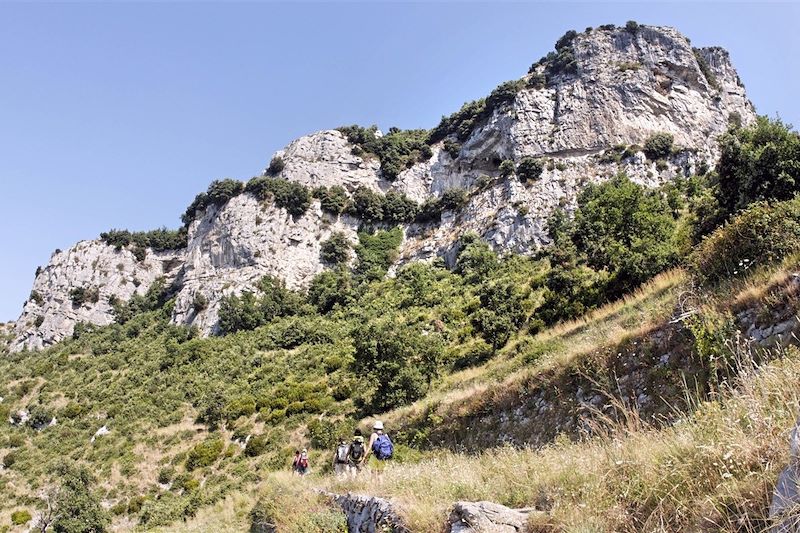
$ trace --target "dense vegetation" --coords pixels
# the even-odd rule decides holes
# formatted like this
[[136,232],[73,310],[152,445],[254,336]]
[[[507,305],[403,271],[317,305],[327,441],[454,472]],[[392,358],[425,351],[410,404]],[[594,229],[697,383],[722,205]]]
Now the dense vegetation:
[[120,230],[114,229],[100,234],[101,240],[119,250],[131,246],[131,250],[140,261],[146,257],[146,248],[150,248],[157,252],[182,249],[187,246],[187,230],[185,226],[177,230],[169,230],[164,228],[143,232],[131,232],[127,230]]

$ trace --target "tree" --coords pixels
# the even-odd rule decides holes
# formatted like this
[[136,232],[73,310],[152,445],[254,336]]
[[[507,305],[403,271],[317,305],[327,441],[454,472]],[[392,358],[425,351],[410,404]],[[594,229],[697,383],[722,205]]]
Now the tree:
[[310,285],[308,292],[308,300],[321,313],[328,313],[337,306],[343,307],[349,304],[353,296],[352,277],[348,270],[342,268],[323,272],[314,277]]
[[47,490],[43,498],[44,508],[38,517],[36,527],[43,532],[51,530],[57,533],[97,533],[105,531],[110,523],[110,518],[101,505],[98,497],[91,492],[91,487],[94,483],[94,479],[85,467],[66,462],[62,462],[56,467],[57,485]]
[[727,215],[731,214],[746,207],[751,203],[761,200],[789,200],[800,190],[800,136],[779,119],[771,120],[765,117],[759,117],[754,125],[747,128],[731,127],[720,139],[721,154],[717,167],[717,196],[720,205]]
[[424,332],[410,326],[393,323],[379,324],[372,322],[357,328],[353,335],[355,351],[352,367],[353,371],[364,377],[364,387],[370,391],[367,407],[375,412],[382,412],[414,401],[423,396],[431,381],[436,377],[443,362],[443,342],[439,333]]
[[321,244],[320,256],[323,261],[330,264],[336,264],[345,263],[350,259],[351,244],[349,240],[343,232],[337,232],[332,234],[330,238]]
[[606,183],[589,186],[579,195],[574,227],[573,240],[578,249],[585,255],[588,266],[597,270],[607,269],[611,274],[611,295],[619,295],[637,286],[675,263],[677,256],[673,242],[675,223],[668,204],[659,191],[648,190],[630,181],[626,175],[619,174]]

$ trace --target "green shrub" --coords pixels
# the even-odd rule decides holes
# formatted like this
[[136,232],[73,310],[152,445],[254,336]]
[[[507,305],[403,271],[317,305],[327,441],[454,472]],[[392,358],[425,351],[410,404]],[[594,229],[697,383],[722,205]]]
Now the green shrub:
[[302,184],[297,182],[278,178],[264,177],[256,177],[249,180],[244,190],[253,195],[261,201],[273,200],[276,206],[286,209],[289,214],[295,217],[302,216],[307,211],[310,206],[311,200],[311,194],[308,188]]
[[302,304],[302,299],[301,295],[286,288],[284,282],[272,276],[264,276],[259,282],[258,286],[259,296],[252,292],[244,292],[241,296],[231,295],[222,298],[219,310],[219,321],[218,325],[221,333],[227,334],[242,330],[252,330],[269,322],[278,317],[294,315],[299,312]]
[[531,157],[524,157],[516,167],[516,173],[521,182],[532,181],[539,179],[544,169],[544,165],[540,159]]
[[110,523],[110,518],[108,513],[102,506],[98,497],[91,490],[95,480],[85,467],[64,462],[57,466],[56,473],[60,488],[50,496],[50,504],[53,508],[55,518],[51,525],[54,532],[73,533],[84,533],[105,531]]
[[275,176],[281,172],[282,172],[285,167],[284,160],[279,156],[274,156],[271,160],[266,172],[271,176]]
[[368,223],[373,223],[380,222],[383,218],[384,201],[382,195],[364,186],[359,186],[353,193],[350,208],[350,213]]
[[308,301],[321,313],[328,313],[336,307],[343,307],[349,304],[354,296],[352,278],[349,272],[344,269],[341,268],[330,271],[324,271],[313,278],[308,291]]
[[515,283],[500,281],[491,281],[481,285],[478,291],[480,307],[473,316],[472,322],[476,329],[481,332],[484,339],[496,350],[504,345],[508,340],[512,332],[521,326],[525,318],[522,295],[517,292]]
[[320,200],[320,205],[322,209],[335,215],[339,215],[346,210],[349,203],[349,198],[344,188],[337,185],[329,187],[320,187],[314,190],[313,195]]
[[244,189],[244,184],[238,180],[228,179],[213,181],[209,186],[206,192],[198,194],[180,218],[186,227],[196,218],[198,211],[203,211],[208,207],[213,205],[220,207],[224,205],[232,198],[242,193]]
[[632,182],[622,173],[608,182],[598,185],[590,185],[579,195],[574,227],[573,242],[586,256],[588,266],[597,270],[605,269],[611,273],[610,295],[618,296],[634,288],[658,273],[675,264],[677,256],[674,240],[676,224],[665,198],[657,191],[648,190]]
[[364,402],[370,412],[384,412],[396,407],[410,403],[422,397],[443,363],[443,343],[440,335],[435,333],[424,334],[418,329],[400,324],[390,323],[385,325],[367,324],[361,325],[354,333],[355,354],[352,369],[357,375],[362,376],[362,394],[366,395]]
[[12,524],[17,525],[22,525],[27,523],[33,518],[30,512],[26,510],[20,510],[12,512],[11,516],[11,520]]
[[81,415],[84,411],[84,407],[74,401],[69,401],[61,410],[59,414],[60,418],[70,419],[75,418]]
[[462,146],[459,142],[449,138],[444,140],[443,147],[445,152],[449,154],[451,158],[455,159],[459,156]]
[[23,436],[17,433],[15,433],[8,436],[7,447],[12,448],[17,448],[21,447],[25,445],[25,440]]
[[337,232],[332,234],[330,238],[322,243],[320,254],[322,260],[327,263],[334,265],[347,262],[350,258],[351,244],[349,240],[345,234],[341,232]]
[[388,224],[393,225],[410,222],[414,220],[418,213],[420,208],[418,204],[404,195],[395,191],[389,191],[383,198],[383,221]]
[[34,302],[38,305],[41,306],[44,302],[44,300],[42,296],[38,291],[34,290],[33,289],[30,293],[29,300]]
[[198,291],[194,294],[193,298],[192,307],[195,312],[198,313],[206,309],[208,305],[208,300],[206,296],[202,293]]
[[142,252],[146,252],[145,248],[150,248],[157,252],[164,251],[182,249],[187,246],[188,233],[185,227],[175,230],[171,230],[162,227],[158,229],[145,232],[131,232],[125,229],[121,230],[114,229],[100,234],[100,238],[109,245],[115,247],[118,251],[132,245],[132,250],[139,260],[143,260]]
[[402,241],[403,236],[401,228],[394,228],[390,230],[380,230],[373,233],[362,231],[358,233],[359,243],[356,247],[357,263],[356,274],[370,280],[383,278],[389,268],[397,257],[397,251]]
[[788,201],[771,204],[764,202],[754,203],[730,222],[705,238],[692,254],[690,260],[694,274],[705,283],[715,283],[745,274],[750,267],[757,264],[769,264],[780,260],[793,253],[800,251],[800,199],[796,198]]
[[139,524],[146,528],[153,528],[161,526],[168,526],[183,517],[187,509],[188,499],[168,492],[157,499],[149,499],[144,502],[139,519]]
[[210,466],[216,461],[222,451],[224,445],[221,439],[212,437],[207,440],[197,444],[189,452],[186,461],[186,466],[187,470],[192,470],[196,468]]
[[17,459],[17,453],[13,451],[11,451],[6,454],[3,458],[3,466],[6,468],[11,468],[15,463]]
[[160,469],[158,473],[157,479],[158,483],[163,484],[167,484],[171,482],[174,477],[175,473],[174,467],[169,467],[169,466]]
[[515,170],[515,166],[513,160],[505,160],[499,165],[500,174],[503,178],[507,178],[514,174]]
[[[447,117],[442,117],[441,122],[429,133],[428,142],[433,143],[443,140],[452,135],[459,141],[463,142],[467,140],[476,126],[489,118],[493,113],[497,109],[514,102],[517,94],[525,85],[524,80],[511,80],[501,84],[493,90],[487,98],[465,103],[460,110]],[[456,145],[445,143],[445,150],[455,158],[460,150],[460,144],[456,152]]]
[[442,211],[458,211],[464,207],[468,202],[469,198],[466,190],[459,188],[452,188],[443,192],[439,200],[439,206]]
[[651,135],[645,142],[643,151],[649,160],[657,160],[665,158],[671,154],[673,147],[673,136],[669,133],[662,132]]
[[625,29],[629,32],[635,34],[639,29],[639,25],[636,21],[630,20],[626,22]]
[[260,435],[256,436],[253,436],[247,443],[245,447],[244,454],[248,457],[254,457],[263,454],[266,450],[269,444],[269,442],[266,435]]
[[99,289],[96,287],[75,287],[69,291],[70,298],[74,306],[78,307],[83,305],[86,303],[97,303],[99,300]]
[[232,421],[243,416],[249,416],[255,413],[256,404],[255,399],[251,394],[243,394],[228,402],[225,409],[226,419]]

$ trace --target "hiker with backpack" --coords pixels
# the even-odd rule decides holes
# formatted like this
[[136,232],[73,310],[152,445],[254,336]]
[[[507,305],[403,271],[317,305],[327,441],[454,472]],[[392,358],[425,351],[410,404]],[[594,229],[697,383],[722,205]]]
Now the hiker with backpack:
[[348,450],[348,461],[350,473],[355,476],[360,472],[366,459],[367,451],[363,435],[360,429],[355,429],[353,438]]
[[335,451],[333,461],[333,467],[335,475],[339,476],[343,476],[348,474],[350,470],[349,456],[350,454],[350,446],[342,435],[339,439],[339,443]]
[[301,454],[300,450],[296,449],[294,455],[294,457],[292,463],[292,473],[295,474],[299,474],[298,467],[299,469],[299,463]]
[[367,451],[367,457],[373,455],[376,460],[373,464],[378,475],[382,473],[388,460],[393,456],[393,444],[389,436],[385,433],[382,421],[377,420],[374,424]]
[[308,455],[307,449],[303,449],[299,455],[295,454],[295,460],[293,463],[293,468],[294,472],[301,476],[303,476],[307,474],[309,468],[309,464]]

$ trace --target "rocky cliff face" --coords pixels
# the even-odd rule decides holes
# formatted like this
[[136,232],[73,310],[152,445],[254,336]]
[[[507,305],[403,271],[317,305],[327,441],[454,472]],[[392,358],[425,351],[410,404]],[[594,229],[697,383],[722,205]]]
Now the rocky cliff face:
[[[756,116],[726,52],[718,48],[692,49],[690,42],[673,28],[640,26],[636,31],[606,28],[575,35],[568,45],[575,68],[559,72],[541,62],[519,82],[515,98],[494,108],[489,116],[478,122],[457,150],[445,149],[445,140],[431,145],[432,156],[407,168],[392,182],[384,180],[377,159],[358,154],[340,131],[323,131],[298,139],[276,154],[285,163],[278,176],[311,187],[341,185],[350,193],[361,185],[380,192],[398,191],[421,203],[454,188],[464,188],[470,197],[466,206],[457,212],[445,212],[440,223],[407,225],[398,263],[441,257],[450,258],[460,234],[473,230],[500,252],[531,253],[547,243],[546,220],[555,208],[573,209],[578,192],[588,184],[604,180],[623,170],[635,181],[652,186],[713,164],[717,156],[716,137],[726,129],[732,116],[749,124]],[[320,243],[339,230],[355,242],[359,219],[324,214],[316,200],[305,214],[296,218],[273,204],[243,193],[221,206],[209,206],[189,227],[187,249],[168,253],[149,252],[141,262],[127,249],[118,250],[99,241],[80,242],[65,252],[54,252],[49,264],[37,274],[31,296],[15,326],[11,349],[42,348],[71,334],[76,323],[109,324],[113,319],[109,299],[125,301],[161,277],[179,289],[172,321],[197,326],[206,334],[214,332],[223,295],[250,290],[264,274],[279,276],[292,288],[302,288],[325,267],[320,258]],[[501,177],[498,163],[508,158],[517,161],[526,156],[540,157],[546,167],[538,181],[523,183],[514,176]],[[662,162],[649,161],[640,150],[646,139],[656,132],[672,133],[677,150]],[[89,299],[75,298],[75,290],[89,289]],[[607,157],[614,149],[629,149],[620,157]],[[208,304],[196,306],[197,294]]]

